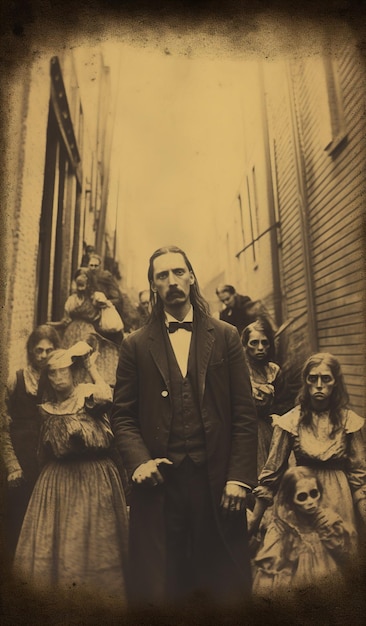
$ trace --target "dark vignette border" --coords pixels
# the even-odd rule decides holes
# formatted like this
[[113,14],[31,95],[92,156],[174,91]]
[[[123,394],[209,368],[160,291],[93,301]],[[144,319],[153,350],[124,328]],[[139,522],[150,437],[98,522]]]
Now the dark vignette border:
[[[205,37],[210,37],[210,33],[218,33],[228,38],[231,47],[239,46],[248,29],[255,28],[255,17],[263,12],[272,14],[274,19],[306,20],[325,25],[339,21],[354,31],[364,62],[366,55],[366,4],[361,0],[309,0],[300,4],[293,0],[221,0],[191,2],[183,0],[134,0],[3,0],[0,9],[0,141],[3,148],[0,152],[0,168],[3,173],[6,160],[4,146],[4,130],[7,118],[7,92],[16,68],[31,61],[39,46],[58,44],[69,46],[68,42],[79,34],[96,41],[101,38],[102,25],[122,21],[132,38],[141,45],[149,45],[147,31],[153,29],[157,37],[168,27],[178,34],[197,30]],[[53,597],[36,597],[29,589],[21,588],[13,581],[8,567],[4,563],[0,570],[1,599],[0,618],[3,626],[28,625],[44,623],[52,625],[81,625],[118,624],[122,626],[179,626],[192,625],[229,626],[239,624],[280,626],[284,624],[342,626],[348,623],[357,626],[363,624],[366,613],[365,593],[366,571],[350,572],[347,586],[320,590],[307,589],[291,604],[284,598],[275,603],[255,603],[220,613],[211,607],[204,610],[199,605],[187,607],[178,612],[169,609],[121,614],[90,603],[68,605]],[[4,309],[4,285],[7,278],[0,274],[0,321],[6,313]],[[5,258],[6,248],[4,229],[0,227],[0,258]],[[0,346],[6,346],[7,338],[0,323]],[[4,176],[0,176],[0,198],[4,198]],[[0,369],[4,369],[4,350],[1,350]],[[7,209],[1,201],[0,212]],[[4,542],[0,538],[0,550]],[[363,237],[366,233],[366,220]]]

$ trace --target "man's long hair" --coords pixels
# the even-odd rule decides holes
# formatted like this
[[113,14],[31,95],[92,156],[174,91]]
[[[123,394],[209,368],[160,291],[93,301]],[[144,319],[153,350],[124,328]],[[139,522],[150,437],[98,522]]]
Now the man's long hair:
[[193,275],[195,279],[193,285],[190,286],[190,300],[195,312],[198,312],[201,316],[206,317],[210,315],[209,306],[200,291],[197,279],[192,266],[187,256],[183,250],[176,246],[167,246],[157,249],[152,255],[149,261],[148,278],[150,289],[151,317],[160,317],[160,315],[163,311],[163,303],[159,295],[159,294],[153,292],[151,286],[153,281],[154,267],[153,267],[155,259],[162,255],[170,253],[181,254],[189,270]]
[[330,369],[335,380],[335,384],[329,400],[329,414],[330,420],[333,426],[331,437],[335,434],[341,425],[342,415],[342,409],[346,409],[349,403],[349,396],[346,389],[339,361],[331,353],[316,353],[309,357],[305,363],[302,372],[302,386],[297,397],[297,402],[300,406],[301,414],[301,422],[305,425],[311,425],[312,421],[312,415],[311,398],[306,380],[309,373],[312,368],[317,367],[322,363]]

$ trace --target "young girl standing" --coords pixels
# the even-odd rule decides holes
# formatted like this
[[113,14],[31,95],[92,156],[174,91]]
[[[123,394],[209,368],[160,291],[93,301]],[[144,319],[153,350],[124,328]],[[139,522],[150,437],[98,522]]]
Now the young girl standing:
[[271,326],[265,318],[259,318],[246,327],[242,334],[242,341],[251,380],[253,398],[256,406],[258,421],[258,446],[257,467],[259,475],[263,468],[268,457],[273,431],[271,414],[275,413],[280,414],[287,410],[279,404],[279,398],[283,396],[284,388],[284,382],[280,366],[274,361],[275,353],[274,334]]
[[314,472],[309,467],[293,467],[285,471],[274,507],[272,520],[267,530],[263,543],[254,560],[254,571],[253,592],[259,595],[268,596],[276,593],[319,583],[329,577],[334,581],[340,579],[344,557],[348,554],[354,538],[352,528],[347,526],[339,515],[329,508],[322,507],[322,487]]

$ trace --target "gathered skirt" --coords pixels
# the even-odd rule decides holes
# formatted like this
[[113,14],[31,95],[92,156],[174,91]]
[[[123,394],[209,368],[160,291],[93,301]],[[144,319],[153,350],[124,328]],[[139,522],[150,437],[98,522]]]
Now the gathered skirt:
[[125,570],[127,562],[128,530],[128,519],[125,499],[119,474],[112,460],[108,458],[93,460],[52,461],[44,467],[35,486],[24,520],[16,551],[14,563],[14,573],[30,583],[44,588],[52,586],[67,588],[81,588],[92,592],[116,596],[123,602],[126,594],[125,583]]

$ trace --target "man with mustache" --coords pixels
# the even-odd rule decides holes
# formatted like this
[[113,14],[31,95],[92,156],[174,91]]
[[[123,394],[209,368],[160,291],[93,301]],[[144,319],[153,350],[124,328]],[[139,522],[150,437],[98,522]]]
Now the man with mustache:
[[130,502],[130,596],[133,603],[153,603],[186,601],[198,596],[216,602],[241,602],[250,588],[250,572],[246,520],[246,495],[256,483],[257,426],[248,373],[240,340],[235,327],[210,317],[207,304],[201,295],[194,271],[186,255],[180,248],[170,246],[158,249],[150,258],[148,276],[153,304],[151,316],[147,324],[122,342],[111,419],[117,443],[132,483]]

